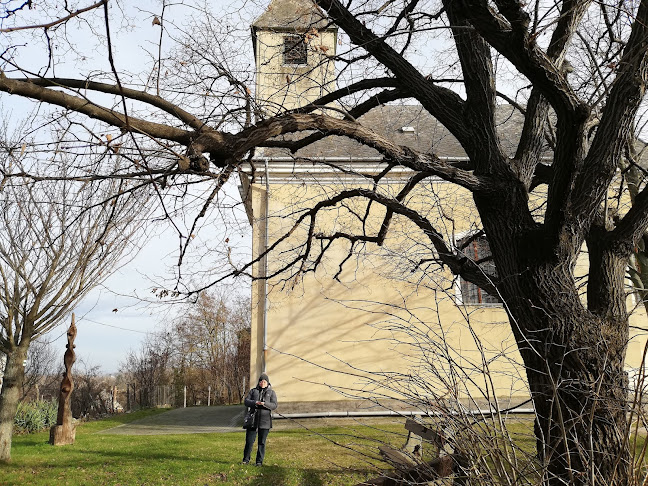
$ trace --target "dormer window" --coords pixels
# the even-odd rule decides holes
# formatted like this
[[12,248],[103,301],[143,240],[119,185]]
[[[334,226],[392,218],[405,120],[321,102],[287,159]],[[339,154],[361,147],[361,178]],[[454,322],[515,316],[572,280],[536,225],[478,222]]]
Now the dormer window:
[[283,40],[283,63],[291,65],[307,65],[307,47],[303,37],[295,35],[285,36]]

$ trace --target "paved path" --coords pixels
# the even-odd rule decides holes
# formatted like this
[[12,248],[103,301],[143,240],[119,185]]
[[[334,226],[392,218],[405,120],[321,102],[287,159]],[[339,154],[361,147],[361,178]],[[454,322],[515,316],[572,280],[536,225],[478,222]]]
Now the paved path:
[[244,410],[244,406],[214,406],[210,407],[203,406],[197,407],[179,408],[99,432],[105,434],[128,435],[153,435],[226,432],[237,432],[242,431],[242,422]]

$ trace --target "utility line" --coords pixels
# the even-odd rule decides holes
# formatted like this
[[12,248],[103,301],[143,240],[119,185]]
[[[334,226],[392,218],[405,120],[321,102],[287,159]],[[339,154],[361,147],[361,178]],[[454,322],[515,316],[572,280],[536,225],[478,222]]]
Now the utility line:
[[126,331],[144,334],[148,334],[148,332],[125,328],[117,326],[99,322],[88,318],[81,318],[80,321],[87,321],[96,324],[104,326],[118,329]]

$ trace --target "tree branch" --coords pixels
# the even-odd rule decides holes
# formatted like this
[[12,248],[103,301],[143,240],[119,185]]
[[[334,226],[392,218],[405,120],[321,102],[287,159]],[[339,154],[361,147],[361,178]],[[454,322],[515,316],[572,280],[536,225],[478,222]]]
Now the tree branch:
[[[596,211],[607,197],[608,188],[621,162],[621,158],[629,139],[632,135],[635,116],[644,98],[646,86],[648,82],[648,53],[645,46],[648,35],[648,0],[641,1],[620,65],[619,72],[610,89],[610,95],[603,109],[600,122],[581,171],[574,185],[571,214],[584,216],[590,224],[594,221]],[[632,241],[637,241],[635,231],[642,232],[645,228],[642,217],[636,214],[635,205],[645,208],[644,190],[640,201],[635,200],[635,204],[628,214],[628,222],[622,224],[623,230],[619,230],[618,234],[632,235]],[[572,226],[578,223],[572,219],[567,223]]]
[[399,83],[396,79],[388,77],[382,77],[384,78],[365,79],[334,91],[323,96],[311,103],[288,112],[289,113],[308,113],[316,110],[325,105],[341,99],[354,93],[377,88],[397,87]]
[[416,68],[390,46],[383,39],[378,37],[353,15],[337,0],[318,0],[317,3],[326,11],[336,24],[344,30],[354,44],[361,46],[395,75],[399,82],[400,87],[408,91],[436,118],[447,127],[462,145],[469,146],[469,137],[466,133],[464,121],[462,115],[463,102],[458,94],[448,89],[437,86],[420,73]]
[[416,171],[422,171],[456,183],[472,191],[478,191],[497,190],[492,179],[488,179],[458,168],[444,161],[433,155],[418,153],[406,147],[398,145],[357,123],[321,115],[293,114],[267,120],[255,126],[236,135],[236,147],[231,157],[239,158],[248,151],[257,146],[262,145],[264,141],[282,134],[299,131],[310,130],[318,130],[329,135],[339,135],[348,137],[375,149],[388,159]]
[[467,98],[464,111],[464,118],[469,128],[472,142],[464,148],[480,173],[496,173],[503,174],[508,172],[508,163],[500,145],[495,122],[496,92],[493,80],[493,67],[490,52],[490,47],[476,31],[468,23],[461,10],[461,4],[446,0],[444,4],[445,10],[450,22],[458,55],[461,63]]
[[121,129],[129,129],[135,132],[184,144],[188,144],[194,136],[194,132],[181,129],[128,116],[128,125],[124,115],[120,113],[93,103],[79,96],[71,96],[59,90],[49,89],[34,83],[29,80],[8,79],[4,74],[0,72],[0,91],[18,95],[35,100],[44,102],[77,112]]
[[[312,220],[310,227],[314,228],[314,219],[322,209],[335,206],[344,200],[359,197],[375,202],[383,206],[393,214],[398,214],[405,217],[421,229],[432,244],[439,257],[440,263],[447,266],[453,274],[458,275],[482,288],[492,295],[497,295],[495,286],[498,281],[497,277],[492,275],[486,275],[484,271],[462,253],[451,249],[446,243],[443,237],[432,225],[429,220],[416,211],[408,207],[396,199],[379,194],[371,190],[358,188],[341,192],[332,198],[319,202],[299,218],[295,225],[295,227],[308,217]],[[378,235],[371,237],[364,235],[352,235],[341,232],[328,236],[319,236],[317,238],[331,240],[342,238],[352,241],[368,241],[378,243],[383,230],[381,224],[381,229]],[[304,262],[308,256],[310,245],[302,256]],[[294,261],[276,274],[293,265]],[[311,229],[309,240],[313,238],[314,234]]]
[[612,244],[617,245],[620,243],[626,247],[621,249],[629,255],[636,247],[648,227],[648,187],[646,187],[636,196],[631,207],[621,220],[616,224],[616,228],[610,233],[609,237]]
[[485,40],[494,48],[503,55],[542,92],[553,106],[559,116],[564,116],[570,118],[582,118],[587,115],[587,110],[573,90],[567,80],[559,65],[554,64],[550,57],[542,51],[535,41],[534,37],[529,35],[520,14],[513,14],[513,6],[506,14],[516,19],[515,28],[501,18],[496,16],[485,0],[464,0],[463,10],[467,18]]
[[[535,170],[540,161],[544,146],[544,135],[548,122],[549,107],[547,100],[538,88],[534,86],[527,104],[527,111],[522,132],[513,163],[516,172],[525,185],[530,188]],[[563,2],[559,18],[547,51],[547,55],[558,66],[563,66],[565,54],[577,27],[591,2],[580,2],[572,0]],[[554,160],[555,164],[573,164],[574,160],[570,159],[566,161]]]
[[193,115],[174,104],[169,102],[158,96],[141,91],[123,87],[117,85],[84,80],[61,78],[29,78],[23,81],[46,88],[61,87],[82,90],[90,90],[102,93],[115,95],[146,103],[159,109],[173,116],[195,130],[199,131],[205,128],[205,123]]
[[[378,106],[410,96],[410,95],[399,89],[384,91],[371,97],[367,100],[347,112],[345,118],[354,121],[358,118],[367,113],[372,109]],[[281,147],[290,149],[293,154],[298,150],[324,138],[326,135],[320,132],[315,132],[300,139],[292,141],[286,140],[272,140],[266,143],[262,146],[269,147]]]
[[8,33],[23,30],[44,29],[48,29],[57,25],[67,22],[67,21],[84,13],[99,7],[105,4],[107,4],[108,0],[101,0],[94,4],[71,13],[68,15],[59,19],[57,19],[48,23],[33,25],[23,26],[8,28],[0,29],[0,33]]

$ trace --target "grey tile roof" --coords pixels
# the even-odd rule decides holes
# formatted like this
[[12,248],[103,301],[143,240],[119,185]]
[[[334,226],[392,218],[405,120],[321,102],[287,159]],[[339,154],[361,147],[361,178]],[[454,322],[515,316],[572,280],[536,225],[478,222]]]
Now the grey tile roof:
[[[368,127],[397,144],[407,146],[420,152],[431,153],[441,157],[458,158],[466,157],[466,153],[458,142],[444,126],[419,105],[410,105],[400,106],[384,105],[372,110],[357,120],[362,124]],[[345,137],[329,136],[301,149],[293,157],[336,157],[367,158],[380,156],[377,151]],[[523,124],[523,116],[510,105],[502,105],[498,109],[496,118],[501,141],[504,150],[513,156],[520,137]],[[272,148],[256,152],[258,156],[274,157],[291,156],[288,150]],[[414,131],[403,130],[403,127],[410,127]],[[297,136],[290,136],[286,139],[293,139]],[[299,138],[305,135],[300,133]]]

